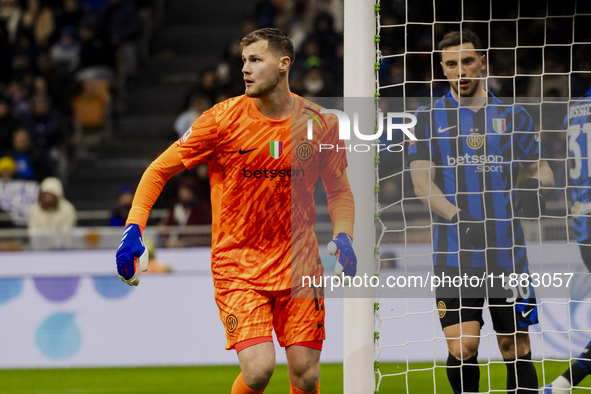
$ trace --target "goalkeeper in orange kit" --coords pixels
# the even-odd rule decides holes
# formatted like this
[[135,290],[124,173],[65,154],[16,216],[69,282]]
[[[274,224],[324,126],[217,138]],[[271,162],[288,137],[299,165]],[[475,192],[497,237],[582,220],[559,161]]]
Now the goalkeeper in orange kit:
[[336,119],[327,117],[326,129],[314,129],[314,138],[307,139],[305,113],[311,109],[319,112],[320,107],[289,92],[288,74],[294,59],[293,45],[287,34],[277,29],[260,29],[245,36],[241,43],[246,94],[219,103],[200,117],[185,134],[150,165],[139,183],[122,241],[117,252],[117,270],[123,281],[131,285],[138,285],[136,261],[143,271],[148,257],[141,238],[151,209],[167,180],[175,174],[206,161],[209,166],[212,201],[212,269],[216,300],[227,337],[227,349],[236,349],[242,371],[234,383],[232,393],[263,393],[276,366],[272,334],[274,329],[280,345],[286,348],[291,393],[319,393],[319,359],[325,334],[323,292],[321,288],[305,289],[298,286],[302,275],[322,275],[323,271],[313,227],[316,220],[313,195],[315,182],[321,177],[326,190],[328,206],[334,230],[333,248],[338,258],[337,270],[351,276],[356,274],[356,258],[351,246],[354,218],[354,203],[346,173],[346,157],[343,150],[319,151],[320,143],[339,145]]

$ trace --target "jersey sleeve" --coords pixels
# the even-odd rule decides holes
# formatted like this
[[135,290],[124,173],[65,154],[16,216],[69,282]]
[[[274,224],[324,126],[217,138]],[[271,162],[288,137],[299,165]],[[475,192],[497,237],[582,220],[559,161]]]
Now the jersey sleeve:
[[348,234],[352,239],[355,216],[355,208],[353,195],[351,191],[346,171],[342,176],[325,180],[323,182],[327,195],[327,203],[330,217],[333,224],[333,231],[335,236],[340,233]]
[[331,149],[324,151],[320,154],[320,160],[319,164],[320,168],[320,175],[324,182],[324,180],[334,177],[341,177],[347,166],[347,162],[344,143],[343,141],[338,139],[338,130],[337,121],[329,122],[330,126],[329,132],[324,137],[322,143],[325,144],[329,144],[340,148],[338,149]]
[[215,157],[218,147],[218,119],[222,109],[220,103],[202,114],[175,144],[177,152],[182,162],[186,168],[190,169],[198,164],[211,161]]
[[536,129],[531,115],[523,108],[516,105],[513,117],[514,126],[513,131],[514,131],[515,149],[518,158],[525,161],[534,161],[540,159],[540,139],[539,134]]
[[417,118],[417,123],[414,129],[414,134],[418,141],[410,141],[406,150],[406,157],[405,161],[407,165],[416,160],[423,160],[432,161],[431,154],[430,129],[430,111],[425,111],[426,107],[420,106],[415,114]]
[[127,220],[126,225],[132,223],[137,224],[143,231],[147,223],[151,209],[161,193],[167,181],[174,175],[184,170],[185,168],[177,154],[175,145],[173,144],[153,162],[149,166],[144,173],[138,185]]

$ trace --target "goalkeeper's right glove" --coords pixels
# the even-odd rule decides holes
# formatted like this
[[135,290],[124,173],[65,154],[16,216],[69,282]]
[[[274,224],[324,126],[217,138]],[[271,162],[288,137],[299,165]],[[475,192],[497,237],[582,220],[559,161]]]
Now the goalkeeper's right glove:
[[139,280],[137,271],[138,259],[140,271],[147,271],[149,258],[148,251],[144,244],[141,231],[137,224],[128,224],[123,233],[123,237],[116,254],[117,271],[121,280],[131,286],[138,286]]
[[459,245],[461,249],[472,249],[472,245],[480,250],[486,247],[485,230],[484,222],[468,214],[467,212],[460,210],[451,220],[452,223],[458,223],[458,230]]
[[350,276],[352,277],[356,275],[357,267],[357,259],[352,246],[350,237],[344,233],[339,233],[327,246],[327,250],[330,255],[335,255],[337,259],[337,263],[334,269],[335,274],[340,275],[343,271],[346,276]]

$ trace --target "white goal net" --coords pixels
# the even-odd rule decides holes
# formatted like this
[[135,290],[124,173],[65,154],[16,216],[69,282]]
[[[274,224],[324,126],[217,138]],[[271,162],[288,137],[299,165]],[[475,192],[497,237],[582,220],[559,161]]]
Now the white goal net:
[[[442,71],[437,45],[446,33],[455,30],[472,30],[482,41],[486,58],[486,69],[482,76],[487,91],[521,106],[531,115],[541,146],[539,158],[548,162],[554,176],[554,187],[543,188],[547,211],[541,218],[522,220],[530,273],[536,273],[540,281],[535,283],[538,307],[539,323],[530,327],[532,357],[541,385],[553,382],[581,352],[591,338],[591,289],[588,270],[583,262],[577,241],[578,232],[573,229],[572,169],[586,164],[586,147],[577,153],[583,158],[567,159],[577,141],[569,136],[564,121],[570,106],[591,87],[589,64],[580,59],[591,44],[591,4],[583,0],[543,1],[392,0],[376,2],[376,85],[378,105],[384,111],[395,105],[408,113],[414,113],[419,105],[429,105],[450,91],[450,85]],[[419,290],[409,278],[421,275],[426,281],[433,268],[433,249],[435,221],[427,206],[416,197],[410,169],[403,153],[381,148],[376,163],[376,267],[382,284],[388,282],[378,293],[375,303],[375,351],[376,393],[452,393],[446,377],[447,344],[440,324],[440,311],[431,292]],[[478,355],[481,373],[480,392],[507,392],[505,380],[506,371],[485,302]],[[517,179],[518,186],[525,175],[522,170]],[[580,391],[591,384],[584,379]],[[555,278],[562,278],[560,287]]]

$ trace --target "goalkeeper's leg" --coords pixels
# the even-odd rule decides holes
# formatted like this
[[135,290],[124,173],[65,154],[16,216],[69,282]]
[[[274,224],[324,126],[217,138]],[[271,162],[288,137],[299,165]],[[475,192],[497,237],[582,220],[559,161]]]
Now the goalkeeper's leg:
[[[320,385],[319,380],[320,365],[319,361],[321,350],[309,346],[315,343],[311,342],[309,343],[299,343],[287,347],[286,352],[288,363],[288,368],[290,383],[290,394],[318,394]],[[320,345],[322,341],[315,341]]]
[[290,382],[290,394],[319,394],[320,364],[319,360],[325,333],[324,321],[325,317],[324,302],[321,289],[317,291],[312,293],[313,298],[295,298],[290,290],[277,297],[274,310],[274,327],[280,346],[285,347],[288,365],[288,370]]
[[238,355],[240,362],[241,373],[236,379],[232,388],[232,394],[262,394],[269,382],[274,370],[275,364],[275,352],[273,342],[266,341],[252,346],[247,347],[239,351]]

